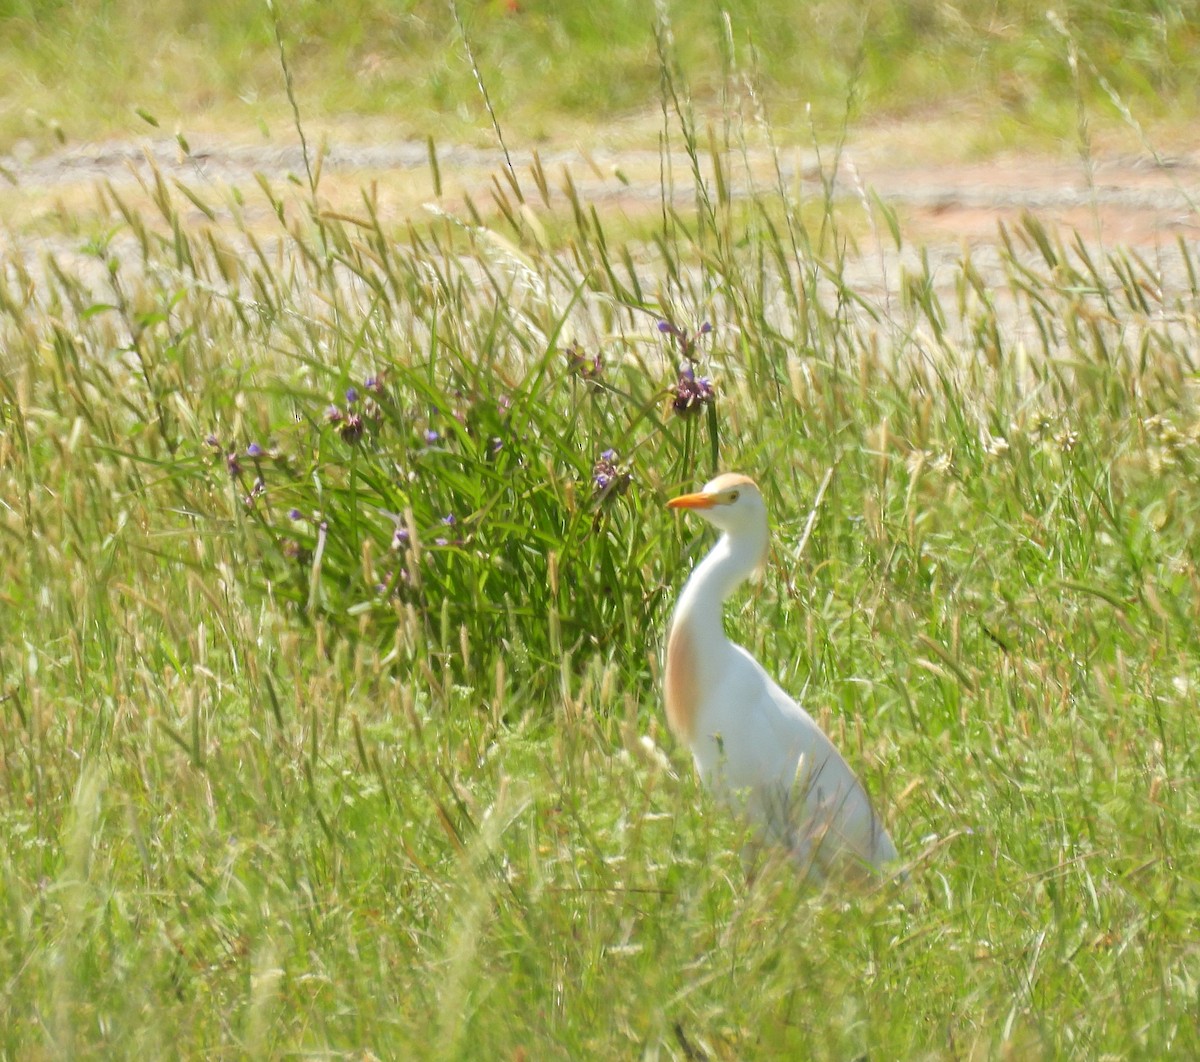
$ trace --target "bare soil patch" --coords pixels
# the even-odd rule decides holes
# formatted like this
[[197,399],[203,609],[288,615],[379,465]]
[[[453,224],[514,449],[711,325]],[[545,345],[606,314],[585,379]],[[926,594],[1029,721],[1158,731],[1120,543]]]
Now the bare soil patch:
[[[1037,214],[1045,223],[1077,229],[1088,238],[1136,246],[1200,234],[1200,153],[1161,156],[1113,155],[1068,162],[1035,155],[1006,155],[984,162],[914,164],[870,144],[845,149],[837,162],[836,193],[851,199],[870,189],[898,209],[907,235],[917,243],[994,241],[998,222],[1010,222],[1026,211]],[[200,188],[250,184],[258,173],[272,180],[305,177],[304,158],[299,146],[245,145],[210,139],[186,153],[172,140],[124,141],[75,146],[38,158],[0,157],[10,200],[6,220],[15,231],[54,203],[89,200],[97,181],[129,188],[150,177],[151,164],[166,176]],[[435,196],[426,144],[400,141],[388,144],[332,145],[322,164],[322,192],[335,202],[371,180],[384,191],[383,205],[393,216],[409,214]],[[660,201],[662,168],[658,151],[589,151],[579,148],[551,148],[536,155],[553,186],[568,172],[583,198],[635,207]],[[437,149],[447,207],[466,194],[485,204],[506,160],[499,150],[459,146]],[[819,161],[814,151],[782,151],[780,161],[785,180],[817,192],[822,165],[829,170],[831,157]],[[743,194],[774,179],[773,159],[764,151],[750,154],[741,173],[732,173],[734,191]],[[679,154],[670,160],[678,195],[690,194],[690,161]],[[511,156],[519,176],[535,164],[534,152],[518,151]]]
[[902,208],[915,237],[983,242],[996,239],[998,223],[1015,221],[1024,212],[1035,213],[1047,226],[1076,229],[1086,238],[1135,247],[1200,234],[1200,156],[1151,157],[1122,155],[1069,163],[1033,156],[1003,156],[985,163],[951,164],[932,167],[892,166],[885,161],[866,160],[862,165],[863,179],[885,200]]

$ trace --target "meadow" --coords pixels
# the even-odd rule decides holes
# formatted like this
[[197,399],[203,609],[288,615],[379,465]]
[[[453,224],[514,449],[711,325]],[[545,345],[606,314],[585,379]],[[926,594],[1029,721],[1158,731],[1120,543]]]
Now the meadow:
[[[302,173],[216,192],[151,171],[138,189],[102,184],[86,213],[65,205],[7,244],[0,272],[0,980],[0,1056],[30,1058],[1155,1058],[1200,1054],[1200,931],[1196,730],[1200,420],[1195,407],[1200,268],[1186,239],[1147,254],[1049,230],[1032,215],[998,234],[998,266],[984,270],[968,251],[937,275],[884,204],[746,171],[747,148],[787,139],[746,79],[665,19],[642,45],[658,56],[659,137],[666,165],[653,209],[628,217],[539,166],[500,168],[487,202],[438,199],[437,144],[431,146],[432,212],[386,223],[369,184],[335,210],[323,194],[320,144],[310,139]],[[664,501],[724,468],[754,474],[772,509],[775,548],[763,582],[738,596],[727,625],[832,733],[865,782],[900,848],[909,879],[852,892],[813,890],[709,800],[664,726],[658,679],[663,629],[675,594],[712,535],[667,513]],[[282,21],[282,114],[305,124],[306,37]],[[894,261],[894,292],[860,291],[846,276],[860,254]],[[484,43],[463,77],[492,86]],[[1094,98],[1081,79],[1070,102],[1072,129]],[[499,127],[516,143],[502,97],[489,95]],[[1098,52],[1115,14],[1080,45]]]
[[149,115],[164,129],[269,137],[283,135],[292,117],[277,57],[274,14],[282,21],[307,122],[314,131],[331,128],[340,139],[437,136],[458,143],[493,143],[472,64],[463,60],[462,29],[470,34],[475,62],[511,135],[531,144],[577,138],[615,144],[653,142],[663,79],[654,23],[670,28],[672,61],[685,71],[694,100],[716,109],[737,102],[731,87],[750,69],[782,136],[807,138],[814,115],[824,138],[848,119],[861,125],[918,119],[935,129],[914,147],[982,156],[1028,142],[1053,147],[1073,135],[1081,97],[1100,119],[1130,106],[1143,122],[1171,129],[1189,143],[1200,81],[1200,27],[1192,5],[1175,0],[1063,1],[1050,6],[1032,0],[1003,0],[985,5],[939,0],[785,3],[736,0],[720,5],[616,0],[606,3],[489,0],[461,3],[438,0],[293,0],[275,5],[255,0],[207,0],[201,12],[186,0],[162,0],[149,7],[98,0],[0,0],[0,59],[7,76],[0,108],[0,148],[21,140],[39,150],[107,134],[150,131],[138,116]]

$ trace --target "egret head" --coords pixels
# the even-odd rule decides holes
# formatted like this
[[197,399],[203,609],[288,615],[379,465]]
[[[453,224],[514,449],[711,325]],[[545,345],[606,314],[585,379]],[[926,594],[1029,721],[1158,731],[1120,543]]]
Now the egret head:
[[733,538],[761,538],[765,541],[767,526],[766,507],[759,489],[752,479],[742,474],[726,473],[713,478],[698,492],[677,497],[668,502],[668,507],[675,509],[690,509]]

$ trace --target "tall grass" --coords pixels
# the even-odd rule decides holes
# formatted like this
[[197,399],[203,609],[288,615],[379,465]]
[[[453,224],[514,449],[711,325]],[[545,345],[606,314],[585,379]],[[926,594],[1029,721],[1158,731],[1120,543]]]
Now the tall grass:
[[[650,240],[638,239],[541,167],[497,179],[492,198],[389,232],[368,189],[354,212],[324,205],[317,162],[310,185],[242,187],[222,198],[151,174],[148,211],[115,185],[97,190],[108,224],[68,252],[8,253],[0,281],[0,462],[4,635],[0,643],[2,893],[0,1050],[12,1057],[353,1055],[359,1057],[1156,1057],[1195,1054],[1197,771],[1197,420],[1193,385],[1200,304],[1190,246],[1158,263],[1047,231],[1032,217],[1003,234],[998,274],[965,257],[945,276],[912,254],[886,300],[848,282],[846,206],[802,210],[786,184],[733,195],[747,132],[736,119],[709,131],[678,76],[664,23],[664,145],[685,151],[691,173],[669,173]],[[813,895],[768,852],[743,858],[741,829],[710,804],[660,722],[658,640],[672,595],[707,541],[669,520],[660,502],[718,467],[753,472],[772,504],[776,543],[766,583],[732,611],[730,627],[806,703],[865,776],[910,867],[910,886],[857,896]]]

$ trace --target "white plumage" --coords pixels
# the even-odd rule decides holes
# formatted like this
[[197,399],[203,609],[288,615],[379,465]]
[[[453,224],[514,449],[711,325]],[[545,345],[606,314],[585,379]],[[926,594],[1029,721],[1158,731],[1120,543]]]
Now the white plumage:
[[804,872],[819,881],[833,873],[854,875],[868,869],[877,871],[897,857],[896,850],[855,774],[807,712],[780,688],[748,651],[725,638],[722,619],[722,604],[741,583],[765,564],[769,542],[766,508],[758,487],[746,476],[725,473],[709,482],[700,492],[672,499],[670,508],[694,510],[724,533],[714,548],[693,571],[678,600],[669,628],[664,672],[667,718],[674,735],[690,747],[703,784],[763,828],[769,837],[788,846]]

